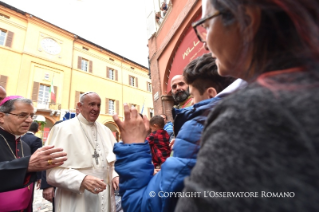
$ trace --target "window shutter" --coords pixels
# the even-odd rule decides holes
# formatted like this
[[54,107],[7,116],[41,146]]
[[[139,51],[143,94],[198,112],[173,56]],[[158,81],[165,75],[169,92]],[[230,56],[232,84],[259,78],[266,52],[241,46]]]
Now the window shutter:
[[5,45],[6,46],[11,48],[12,47],[12,43],[14,35],[14,33],[10,31],[7,31],[7,37]]
[[140,113],[140,106],[138,105],[136,105],[137,112]]
[[33,85],[32,97],[32,101],[37,102],[38,100],[38,96],[40,83],[38,82],[34,82]]
[[115,72],[115,80],[118,81],[118,70],[114,70]]
[[[56,99],[57,101],[57,93],[58,89],[57,86],[54,86],[54,91]],[[51,102],[55,104],[56,104],[56,100],[55,102]],[[51,99],[51,101],[52,101],[52,100]]]
[[119,114],[119,100],[116,100],[116,112],[118,116]]
[[148,82],[146,82],[146,91],[149,91],[148,86]]
[[109,114],[109,100],[107,97],[105,100],[106,105],[105,103],[105,114]]
[[138,79],[139,78],[135,77],[136,81],[135,79],[136,83],[136,87],[138,87]]
[[106,67],[106,78],[110,78],[109,73],[109,69],[110,68]]
[[89,73],[92,73],[93,69],[92,71],[93,67],[93,62],[91,61],[89,61]]
[[129,74],[128,77],[129,85],[131,85],[131,79],[130,81],[131,76]]
[[3,75],[0,75],[0,84],[6,91],[6,86],[8,77]]
[[74,106],[75,105],[74,107],[76,110],[77,104],[79,101],[80,97],[80,93],[81,92],[77,91],[75,93],[75,102]]
[[78,63],[77,68],[80,69],[81,69],[81,63],[82,59],[79,55],[78,59]]

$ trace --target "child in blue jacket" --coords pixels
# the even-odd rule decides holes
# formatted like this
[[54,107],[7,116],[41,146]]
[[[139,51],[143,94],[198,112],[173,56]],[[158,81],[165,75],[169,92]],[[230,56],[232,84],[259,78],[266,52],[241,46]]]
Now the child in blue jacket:
[[230,84],[235,79],[222,77],[218,75],[217,68],[214,60],[209,53],[192,61],[184,70],[183,75],[186,83],[189,84],[190,92],[194,98],[194,105],[190,107],[179,110],[174,110],[175,120],[174,129],[176,137],[174,147],[174,152],[173,157],[169,157],[162,165],[161,170],[153,177],[154,167],[151,163],[152,159],[149,146],[147,142],[130,144],[120,143],[115,144],[114,148],[114,152],[117,156],[117,160],[115,164],[115,168],[120,177],[120,194],[122,197],[122,206],[125,212],[152,211],[174,211],[179,196],[186,195],[181,192],[184,186],[183,181],[190,173],[196,162],[196,158],[200,147],[200,139],[203,126],[207,116],[206,111],[214,107],[221,98],[215,96]]

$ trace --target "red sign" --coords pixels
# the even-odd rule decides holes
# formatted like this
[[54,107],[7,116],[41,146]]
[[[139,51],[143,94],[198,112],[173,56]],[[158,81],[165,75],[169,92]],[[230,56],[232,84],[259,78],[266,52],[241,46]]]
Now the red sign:
[[196,34],[192,27],[190,27],[178,48],[174,57],[170,72],[169,78],[167,84],[167,93],[169,93],[171,89],[171,79],[176,75],[182,75],[183,71],[187,64],[188,64],[193,60],[202,55],[209,52],[204,47],[203,43],[201,43],[198,39]]

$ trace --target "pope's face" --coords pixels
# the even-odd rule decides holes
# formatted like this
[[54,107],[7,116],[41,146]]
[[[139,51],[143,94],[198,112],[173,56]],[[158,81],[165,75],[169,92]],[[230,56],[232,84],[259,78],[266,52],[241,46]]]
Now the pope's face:
[[[0,113],[0,121],[2,124],[3,129],[15,135],[22,135],[26,133],[28,131],[31,124],[33,120],[32,119],[34,109],[32,105],[22,102],[16,101],[13,106],[15,108],[10,112],[11,114]],[[22,119],[21,116],[25,116]]]
[[91,122],[95,122],[97,119],[100,113],[101,100],[99,96],[95,93],[90,93],[84,96],[83,104],[78,104],[80,112],[85,118],[87,121]]

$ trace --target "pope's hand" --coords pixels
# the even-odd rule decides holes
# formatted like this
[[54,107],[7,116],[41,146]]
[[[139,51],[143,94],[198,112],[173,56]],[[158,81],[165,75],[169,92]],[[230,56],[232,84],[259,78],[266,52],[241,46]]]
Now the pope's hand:
[[54,193],[54,187],[48,187],[50,188],[43,189],[43,198],[51,202],[53,201]]
[[28,172],[36,172],[45,170],[59,166],[63,164],[67,159],[66,155],[68,155],[64,152],[61,152],[64,150],[61,148],[54,148],[54,146],[44,146],[44,147],[37,149],[31,156],[29,161]]
[[130,109],[128,105],[125,102],[124,107],[124,121],[120,120],[117,114],[113,115],[113,118],[115,122],[119,128],[123,142],[126,143],[144,143],[146,137],[149,133],[150,126],[149,121],[145,115],[142,118],[135,107]]
[[101,192],[106,189],[106,184],[100,179],[90,175],[87,175],[83,180],[81,186],[83,188],[84,188],[92,193],[97,194],[100,192]]
[[119,177],[114,177],[112,180],[113,189],[116,190],[119,188]]

